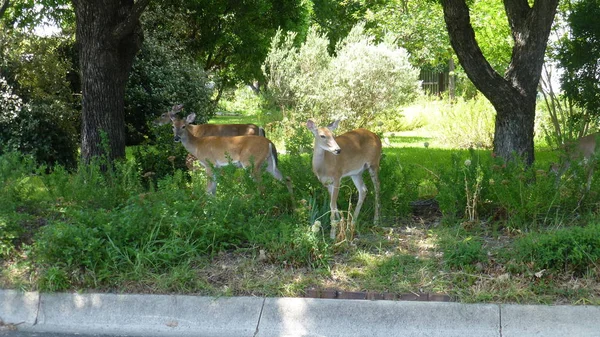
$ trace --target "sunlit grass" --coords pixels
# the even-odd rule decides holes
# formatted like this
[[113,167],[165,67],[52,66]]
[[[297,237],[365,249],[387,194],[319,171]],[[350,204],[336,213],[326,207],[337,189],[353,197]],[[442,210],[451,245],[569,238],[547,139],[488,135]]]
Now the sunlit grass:
[[209,120],[209,123],[214,124],[257,124],[257,117],[254,115],[235,115],[226,115],[216,116]]

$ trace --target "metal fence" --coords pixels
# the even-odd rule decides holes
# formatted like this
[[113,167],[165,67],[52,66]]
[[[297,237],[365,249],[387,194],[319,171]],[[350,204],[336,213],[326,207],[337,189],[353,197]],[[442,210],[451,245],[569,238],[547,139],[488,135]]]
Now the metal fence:
[[449,73],[445,72],[421,70],[420,77],[422,88],[427,94],[439,96],[448,89],[449,81]]

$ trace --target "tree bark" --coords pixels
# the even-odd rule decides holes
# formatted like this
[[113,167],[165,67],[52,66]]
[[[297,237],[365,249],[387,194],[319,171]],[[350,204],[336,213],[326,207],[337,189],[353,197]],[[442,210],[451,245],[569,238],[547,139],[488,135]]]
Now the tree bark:
[[[141,47],[143,36],[139,17],[150,0],[72,0],[76,15],[76,38],[79,49],[83,99],[82,104],[81,156],[84,162],[88,162],[95,157],[105,155],[112,161],[125,156],[125,137],[124,102],[125,88],[135,55]],[[102,134],[106,135],[104,140]]]
[[0,17],[2,17],[8,8],[9,6],[10,0],[5,0],[1,2],[0,3]]
[[494,146],[494,153],[506,160],[513,160],[515,155],[521,158],[528,166],[534,162],[534,125],[537,88],[539,81],[549,34],[558,4],[558,0],[538,0],[530,7],[527,0],[503,0],[514,42],[511,61],[505,75],[501,76],[489,64],[482,53],[475,38],[475,34],[470,22],[469,9],[465,0],[442,0],[445,20],[451,44],[468,76],[475,86],[490,100],[496,111]]

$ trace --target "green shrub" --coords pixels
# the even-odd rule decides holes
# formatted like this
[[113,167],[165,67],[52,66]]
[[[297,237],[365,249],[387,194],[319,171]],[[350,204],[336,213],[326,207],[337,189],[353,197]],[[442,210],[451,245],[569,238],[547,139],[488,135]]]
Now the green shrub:
[[161,126],[153,129],[155,141],[149,142],[133,147],[132,154],[138,164],[144,178],[144,182],[147,186],[151,186],[155,185],[157,181],[169,175],[172,175],[178,169],[187,171],[186,160],[188,152],[181,144],[174,141],[171,126]]
[[481,238],[473,236],[468,236],[463,238],[457,237],[445,237],[439,241],[440,248],[444,255],[443,261],[445,266],[451,269],[460,269],[472,270],[477,263],[487,263],[487,254],[483,247],[483,241]]
[[537,272],[543,269],[559,272],[574,273],[579,276],[581,276],[591,269],[597,270],[600,257],[600,224],[595,223],[582,227],[569,227],[541,233],[535,232],[530,233],[514,242],[510,256],[512,257],[511,261],[520,266],[530,266],[532,272]]
[[583,190],[585,183],[583,175],[574,175],[563,183],[556,185],[556,176],[546,170],[533,167],[527,167],[517,159],[507,163],[485,151],[477,151],[470,148],[468,157],[456,153],[452,154],[450,167],[441,166],[436,184],[438,191],[436,199],[447,222],[458,219],[473,221],[487,220],[501,223],[505,226],[515,229],[528,230],[554,223],[560,223],[577,212],[592,212],[599,197],[594,191],[588,193]]
[[38,163],[50,166],[59,165],[72,169],[76,167],[78,146],[77,141],[78,130],[76,131],[72,108],[60,103],[34,102],[18,111],[17,115],[3,127],[13,131],[0,134],[5,138],[0,139],[0,144],[4,144],[0,152],[17,151],[32,155]]
[[15,34],[6,41],[10,46],[1,52],[2,73],[7,75],[6,81],[0,76],[0,152],[19,151],[33,155],[39,163],[51,166],[59,164],[70,169],[75,168],[78,145],[79,126],[79,114],[75,111],[81,97],[73,92],[80,92],[80,88],[72,88],[67,78],[74,73],[72,63],[67,54],[74,42],[61,36],[41,37],[19,34]]
[[[410,202],[419,199],[419,190],[416,185],[415,171],[414,167],[401,162],[396,156],[388,155],[385,150],[380,163],[379,181],[380,179],[380,196],[382,220],[386,223],[394,223],[397,219],[409,215],[411,211]],[[374,210],[374,190],[369,183],[369,193],[365,201],[363,210],[361,210],[361,216],[365,219],[372,219]],[[367,172],[364,178],[368,184],[371,180]]]
[[[0,76],[0,149],[5,149],[9,140],[13,137],[14,127],[14,120],[22,108],[23,103],[21,98],[14,93],[14,89],[12,87],[4,78]],[[0,154],[10,151],[2,150]]]
[[151,34],[145,39],[141,50],[136,57],[128,82],[125,95],[125,117],[127,141],[127,145],[138,145],[143,143],[147,138],[152,136],[151,127],[148,122],[163,113],[169,111],[174,104],[183,104],[185,109],[188,113],[195,112],[199,123],[207,122],[214,114],[214,105],[211,101],[212,87],[203,68],[181,52],[179,46],[174,45],[174,40],[160,40]]
[[107,260],[105,245],[106,239],[101,228],[94,226],[94,222],[99,221],[98,217],[107,218],[99,212],[92,214],[86,211],[86,216],[95,220],[89,220],[80,218],[81,222],[71,222],[55,221],[42,228],[36,237],[36,241],[33,248],[34,259],[41,270],[40,281],[40,287],[44,290],[65,290],[67,286],[94,285],[83,280],[91,278],[100,281],[98,272]]
[[[22,224],[23,219],[29,217],[26,215],[21,215],[15,212],[10,212],[4,211],[0,213],[0,260],[9,257],[16,249],[17,240],[20,238],[24,231]],[[2,204],[0,207],[5,207]]]
[[524,230],[529,230],[551,223],[555,220],[561,220],[555,218],[557,210],[564,204],[573,203],[569,198],[563,199],[554,182],[554,176],[543,170],[537,170],[533,167],[526,168],[522,162],[515,161],[504,164],[498,160],[492,165],[487,186],[488,192],[486,196],[492,201],[489,209],[491,217],[495,213],[501,215],[501,220],[505,221],[505,225],[509,227]]

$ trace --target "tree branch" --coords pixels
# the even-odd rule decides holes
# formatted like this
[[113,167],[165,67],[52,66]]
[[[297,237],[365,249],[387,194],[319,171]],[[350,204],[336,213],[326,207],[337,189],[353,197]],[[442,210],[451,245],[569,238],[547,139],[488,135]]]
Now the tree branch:
[[514,43],[511,62],[504,77],[508,78],[512,78],[515,83],[519,83],[519,87],[525,91],[534,90],[538,85],[546,45],[558,4],[558,0],[538,0],[534,2],[533,7],[529,7],[527,0],[504,0],[505,7],[512,33]]
[[128,14],[121,22],[113,31],[113,36],[118,39],[120,39],[132,32],[139,21],[141,15],[148,5],[151,0],[137,0],[133,5],[130,10]]
[[451,44],[468,76],[478,89],[482,91],[486,96],[491,93],[496,91],[499,86],[508,84],[503,77],[494,70],[483,54],[475,38],[475,33],[470,21],[469,10],[465,0],[441,0],[444,13],[444,17],[449,35]]
[[505,0],[504,3],[505,11],[507,15],[511,31],[521,31],[528,15],[531,9],[529,5],[527,0]]
[[2,17],[8,8],[9,6],[10,0],[5,0],[0,8],[0,17]]

